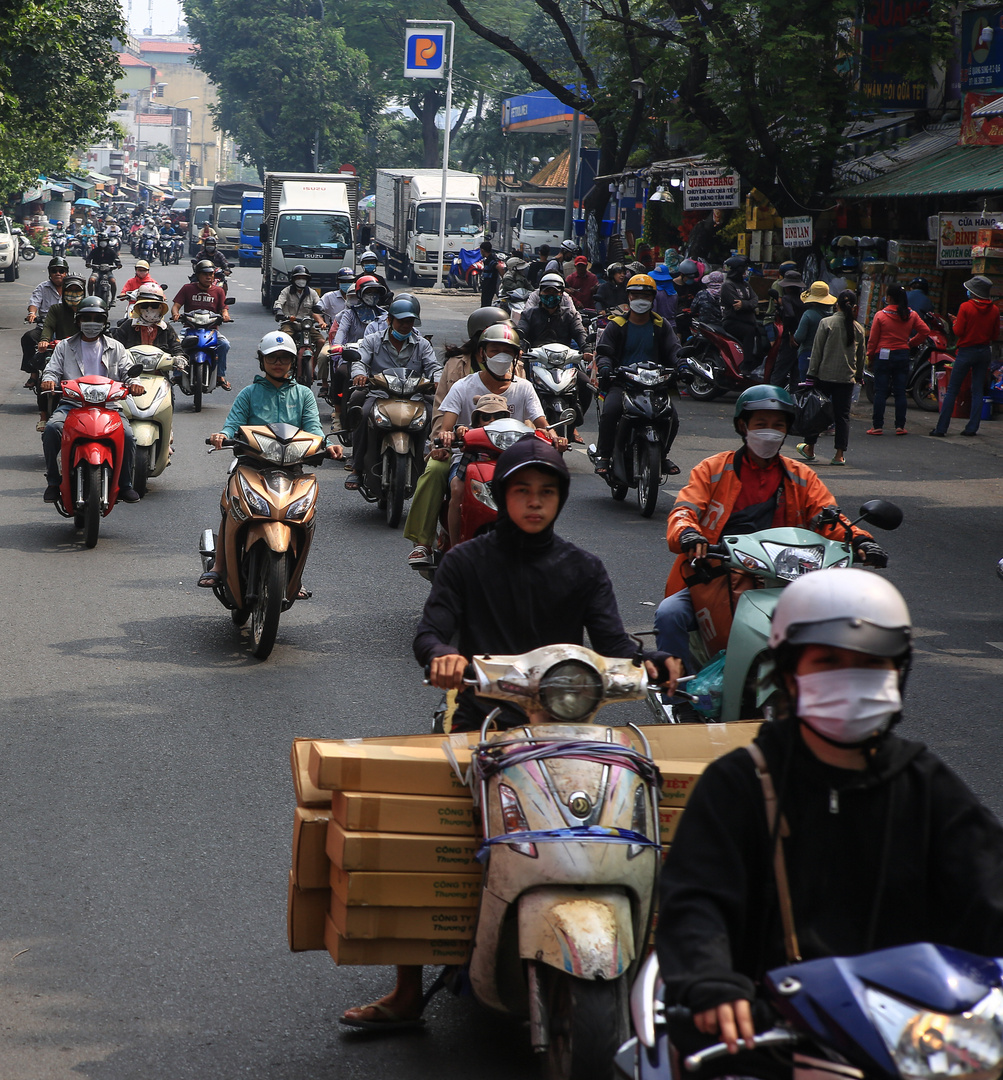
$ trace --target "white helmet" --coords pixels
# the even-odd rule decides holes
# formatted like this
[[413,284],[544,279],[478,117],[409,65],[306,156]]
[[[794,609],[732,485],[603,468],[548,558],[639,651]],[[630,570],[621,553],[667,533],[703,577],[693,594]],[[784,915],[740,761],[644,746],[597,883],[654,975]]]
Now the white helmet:
[[560,244],[561,249],[565,252],[572,255],[577,254],[578,248],[574,241],[567,239]]
[[909,654],[911,638],[911,618],[903,597],[891,583],[876,574],[860,569],[824,569],[809,573],[797,579],[782,592],[773,615],[769,644],[774,649],[785,644],[796,646],[811,644],[836,646],[871,655],[903,659]]
[[563,292],[566,287],[565,279],[560,274],[554,273],[549,273],[542,276],[539,283],[539,289],[542,290],[547,287],[554,287],[559,288]]
[[295,355],[296,351],[295,343],[290,335],[282,331],[272,331],[265,335],[259,342],[257,351],[261,357],[275,352],[282,351]]

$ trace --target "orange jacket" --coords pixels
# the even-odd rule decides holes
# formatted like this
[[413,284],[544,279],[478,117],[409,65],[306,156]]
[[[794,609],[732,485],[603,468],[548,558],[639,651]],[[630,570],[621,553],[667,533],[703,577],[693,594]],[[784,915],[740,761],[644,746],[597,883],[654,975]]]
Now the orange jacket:
[[[696,529],[712,544],[718,542],[730,517],[741,490],[741,480],[733,469],[737,451],[727,451],[704,459],[692,469],[687,484],[679,493],[668,518],[667,539],[669,550],[681,555],[679,537],[686,528]],[[812,468],[800,462],[781,456],[780,460],[785,473],[778,504],[783,526],[811,529],[810,520],[824,508],[836,505],[836,501]],[[667,580],[666,597],[685,588],[682,571],[685,560],[677,557]],[[841,527],[830,526],[817,531],[828,538],[842,542],[845,533]],[[856,541],[872,539],[869,533],[854,526],[853,533]]]

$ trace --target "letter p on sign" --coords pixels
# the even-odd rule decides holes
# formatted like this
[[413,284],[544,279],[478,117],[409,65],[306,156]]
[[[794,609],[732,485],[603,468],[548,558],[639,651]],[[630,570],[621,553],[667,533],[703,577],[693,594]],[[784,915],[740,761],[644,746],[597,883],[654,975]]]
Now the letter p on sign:
[[406,31],[405,58],[405,77],[420,78],[442,78],[444,74],[445,33],[435,30],[422,29]]

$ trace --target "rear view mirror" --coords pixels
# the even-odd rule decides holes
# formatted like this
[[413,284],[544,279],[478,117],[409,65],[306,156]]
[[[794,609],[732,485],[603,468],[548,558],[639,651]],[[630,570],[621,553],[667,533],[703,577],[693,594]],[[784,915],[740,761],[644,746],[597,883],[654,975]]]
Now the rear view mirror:
[[227,297],[225,302],[227,306],[232,306],[235,302],[235,297]]
[[139,377],[144,371],[142,364],[135,363],[129,367],[126,373],[127,378],[133,379]]
[[888,501],[879,499],[868,501],[860,507],[860,515],[867,523],[875,526],[880,529],[890,531],[896,529],[901,523],[903,519],[903,513],[900,508]]

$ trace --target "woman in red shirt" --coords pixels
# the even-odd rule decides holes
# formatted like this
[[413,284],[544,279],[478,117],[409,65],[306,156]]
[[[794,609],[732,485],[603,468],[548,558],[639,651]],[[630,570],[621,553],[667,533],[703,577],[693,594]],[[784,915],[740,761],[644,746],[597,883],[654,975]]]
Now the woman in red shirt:
[[883,435],[884,412],[890,385],[894,393],[896,434],[905,436],[907,398],[906,389],[910,365],[910,348],[930,336],[929,328],[919,315],[908,306],[905,287],[897,283],[889,286],[885,299],[887,306],[876,314],[872,322],[867,345],[868,363],[874,374],[875,380],[872,427],[866,432],[871,435]]

